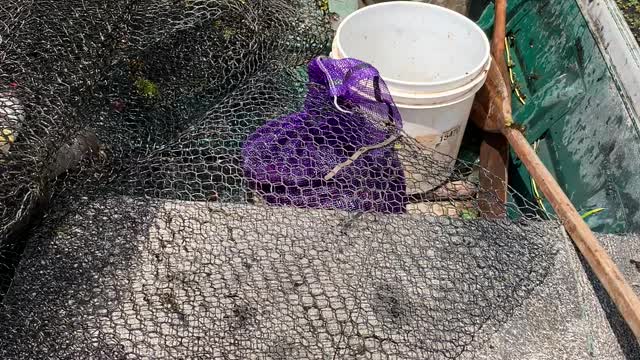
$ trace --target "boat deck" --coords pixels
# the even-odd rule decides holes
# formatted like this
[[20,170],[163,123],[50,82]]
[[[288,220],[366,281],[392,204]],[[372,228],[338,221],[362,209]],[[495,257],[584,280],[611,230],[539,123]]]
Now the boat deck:
[[[500,248],[482,232],[487,229],[484,220],[467,221],[463,227],[453,218],[400,215],[355,219],[341,212],[232,205],[169,201],[152,204],[125,198],[88,203],[52,229],[53,236],[27,252],[5,304],[9,320],[2,322],[17,336],[14,351],[23,355],[35,350],[28,339],[44,330],[56,336],[57,349],[47,348],[49,356],[73,355],[73,351],[120,351],[142,357],[192,358],[197,354],[235,354],[229,358],[317,358],[342,351],[339,343],[348,337],[349,344],[361,341],[367,354],[357,358],[414,358],[416,352],[439,354],[437,358],[550,360],[555,359],[639,359],[639,347],[601,288],[592,285],[593,276],[586,272],[570,241],[557,222],[529,223],[527,235],[515,224],[505,223],[499,238],[522,240]],[[603,236],[602,240],[631,283],[640,284],[640,275],[630,255],[640,253],[640,238]],[[122,204],[116,218],[123,226],[106,238],[99,227],[86,227],[92,220],[101,218],[114,202]],[[144,214],[153,220],[144,232],[134,220]],[[408,226],[395,233],[388,233],[399,216]],[[456,233],[462,246],[445,235]],[[480,266],[478,261],[488,261],[489,266]],[[83,276],[68,277],[70,271]],[[29,310],[29,318],[20,315]]]
[[[581,260],[570,240],[561,230],[558,235],[561,243],[554,267],[549,276],[527,301],[501,329],[491,339],[477,357],[482,360],[497,359],[545,360],[562,359],[592,359],[631,360],[640,358],[640,347],[637,341],[598,281]],[[640,290],[640,272],[632,255],[640,253],[640,235],[599,235],[600,240],[636,291]]]

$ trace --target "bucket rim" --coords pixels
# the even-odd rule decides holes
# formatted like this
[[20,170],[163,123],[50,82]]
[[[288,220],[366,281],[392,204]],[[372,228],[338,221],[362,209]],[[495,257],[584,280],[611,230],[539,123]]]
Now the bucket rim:
[[470,92],[476,94],[485,83],[491,66],[491,62],[489,62],[482,71],[474,79],[463,85],[449,90],[426,93],[423,95],[417,95],[416,92],[407,91],[403,89],[398,89],[392,86],[387,85],[388,90],[394,99],[398,98],[402,99],[407,98],[428,101],[436,101],[443,98],[447,98],[451,99],[447,103],[463,98]]
[[339,35],[345,26],[353,17],[375,8],[390,6],[409,6],[435,9],[459,18],[463,21],[468,23],[482,35],[483,44],[485,45],[485,52],[482,61],[467,74],[456,77],[440,81],[426,82],[418,82],[406,81],[384,77],[387,84],[391,83],[400,85],[415,86],[441,86],[462,81],[469,76],[468,74],[482,72],[483,67],[491,60],[491,52],[489,40],[485,33],[477,24],[467,17],[452,10],[438,5],[426,3],[409,1],[394,1],[365,6],[350,14],[341,21],[335,33],[334,41],[340,57],[346,58],[350,57],[345,52],[339,39]]
[[469,91],[465,95],[458,98],[455,98],[447,102],[444,102],[440,104],[430,104],[426,105],[406,104],[399,102],[394,98],[394,103],[397,108],[410,109],[418,110],[425,109],[432,109],[451,106],[455,105],[468,100],[470,98],[475,98],[477,92]]

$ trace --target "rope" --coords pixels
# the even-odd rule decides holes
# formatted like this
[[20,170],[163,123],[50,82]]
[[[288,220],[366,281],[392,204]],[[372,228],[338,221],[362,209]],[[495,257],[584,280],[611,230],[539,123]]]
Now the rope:
[[399,137],[399,135],[393,135],[384,141],[380,143],[363,147],[359,149],[348,159],[342,163],[333,168],[324,178],[325,181],[328,181],[335,177],[339,171],[355,162],[358,158],[367,152],[373,150],[386,147],[396,141]]

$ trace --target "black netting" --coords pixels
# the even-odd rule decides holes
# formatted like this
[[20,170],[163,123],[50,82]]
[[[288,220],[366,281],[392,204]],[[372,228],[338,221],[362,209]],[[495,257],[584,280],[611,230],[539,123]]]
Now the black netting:
[[316,57],[326,53],[333,34],[322,5],[310,0],[4,0],[0,7],[0,317],[0,359],[306,359],[457,358],[471,352],[522,303],[547,272],[555,251],[548,237],[558,224],[539,221],[532,206],[511,190],[508,204],[501,208],[497,196],[476,185],[491,176],[474,165],[445,158],[404,135],[399,117],[376,71],[365,64],[351,63],[329,82],[317,68],[336,64]]

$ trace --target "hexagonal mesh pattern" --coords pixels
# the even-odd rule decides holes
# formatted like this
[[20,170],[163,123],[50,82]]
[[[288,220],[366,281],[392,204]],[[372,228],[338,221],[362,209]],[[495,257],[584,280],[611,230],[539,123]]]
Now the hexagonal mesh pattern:
[[335,61],[323,58],[332,37],[328,14],[313,0],[67,0],[5,0],[0,11],[0,349],[1,359],[449,359],[470,356],[546,276],[555,251],[549,237],[559,224],[542,222],[524,199],[511,190],[509,203],[501,206],[497,196],[477,184],[492,178],[482,168],[435,153],[404,134],[401,117],[376,69],[353,59]]

